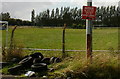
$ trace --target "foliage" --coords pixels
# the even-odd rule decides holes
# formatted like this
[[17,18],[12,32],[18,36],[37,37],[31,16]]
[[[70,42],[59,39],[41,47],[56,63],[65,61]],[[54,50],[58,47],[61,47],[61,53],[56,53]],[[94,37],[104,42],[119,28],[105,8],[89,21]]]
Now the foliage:
[[10,17],[10,13],[8,12],[4,13],[1,13],[0,16],[0,20],[4,21],[8,21],[8,24],[11,25],[16,25],[21,26],[19,25],[24,26],[22,25],[26,26],[24,25],[28,26],[31,26],[33,24],[29,21],[27,21],[19,19],[12,18]]
[[7,21],[10,19],[10,13],[6,12],[7,13],[1,13],[0,16],[0,20]]
[[86,28],[85,25],[80,24],[76,25],[78,24],[73,24],[72,27],[74,29],[85,29]]
[[35,22],[35,10],[33,9],[31,13],[31,20],[33,26]]
[[31,26],[33,24],[29,21],[22,21],[21,19],[17,19],[11,18],[8,20],[9,24],[9,25],[13,25],[24,26],[22,25],[27,26]]
[[59,75],[63,74],[64,77],[71,77],[73,79],[119,79],[118,74],[119,72],[120,74],[120,70],[118,70],[118,66],[117,53],[114,57],[112,54],[108,53],[93,53],[93,60],[91,65],[85,58],[85,53],[83,53],[75,52],[74,54],[69,52],[69,54],[72,54],[69,57],[65,58],[62,62],[57,64],[51,65],[51,67],[55,68],[55,72],[53,73],[58,73]]
[[[52,79],[58,77],[62,77],[62,79],[66,79],[67,77],[71,77],[73,79],[119,79],[120,70],[118,68],[119,61],[118,60],[118,54],[115,54],[114,56],[110,53],[97,52],[93,53],[92,64],[89,63],[86,58],[86,53],[82,52],[66,52],[69,56],[63,59],[62,62],[58,63],[55,63],[48,66],[48,68],[53,68],[56,70],[52,72],[49,72],[48,70],[47,78]],[[42,52],[42,55],[43,53],[45,57],[50,57],[54,56],[61,57],[60,51],[58,52],[43,51],[39,51],[37,52]],[[6,74],[10,74],[7,72],[8,68],[13,67],[15,64],[8,66],[2,69],[2,73]],[[1,69],[0,71],[1,73]],[[40,76],[39,74],[38,76]],[[24,75],[23,77],[25,77]]]
[[10,39],[10,44],[9,45],[5,47],[3,45],[2,53],[3,57],[2,57],[4,61],[9,61],[13,58],[21,59],[23,56],[23,48],[22,50],[23,47],[22,46],[18,46],[18,45],[15,41],[14,36],[14,32],[17,27],[16,25],[12,30],[11,36]]
[[[40,14],[35,15],[35,11],[34,8],[31,12],[31,22],[29,21],[23,21],[20,19],[18,19],[10,18],[10,13],[6,12],[8,13],[2,13],[0,14],[0,18],[4,21],[8,21],[9,23],[9,25],[27,25],[29,26],[31,25],[40,26],[38,27],[43,26],[55,27],[59,27],[63,26],[64,23],[67,23],[68,27],[73,28],[82,28],[84,27],[80,27],[79,26],[83,25],[81,26],[85,25],[85,20],[82,19],[81,16],[82,18],[81,12],[82,14],[82,9],[77,7],[73,8],[67,7],[63,7],[59,8],[55,8],[50,11],[49,9],[48,9],[44,11],[39,13]],[[119,7],[114,6],[110,6],[104,7],[106,6],[100,6],[102,7],[97,7],[96,16],[96,20],[93,20],[94,26],[98,27],[99,26],[115,27],[118,27],[120,24],[119,19],[120,21],[120,18]],[[77,24],[78,26],[79,27],[74,27],[72,25],[74,24]]]
[[[82,9],[80,8],[79,10],[78,7],[73,8],[67,7],[61,7],[61,11],[59,8],[54,9],[53,8],[51,12],[50,11],[48,8],[47,11],[40,12],[37,16],[36,14],[36,25],[39,26],[48,26],[52,27],[56,26],[60,27],[58,26],[63,26],[64,23],[67,23],[68,26],[72,28],[79,28],[79,27],[80,26],[86,24],[85,23],[85,20],[81,19],[82,15],[81,14],[82,12],[81,11]],[[94,26],[98,26],[102,25],[103,26],[114,27],[118,27],[120,25],[119,23],[119,19],[118,17],[120,16],[119,13],[119,7],[114,6],[110,6],[106,7],[102,6],[101,7],[97,7],[96,16],[96,20],[92,21],[94,22]],[[80,25],[79,26],[76,26],[78,27],[73,27],[72,24]],[[50,14],[48,13],[52,13],[51,14],[51,17]],[[82,28],[81,26],[80,29],[81,28]]]
[[18,46],[15,45],[12,47],[7,48],[9,49],[5,49],[3,53],[1,54],[3,54],[2,59],[5,61],[9,61],[13,59],[13,58],[17,58],[18,60],[22,59],[23,55],[24,57],[24,52],[22,48],[24,47],[22,46]]

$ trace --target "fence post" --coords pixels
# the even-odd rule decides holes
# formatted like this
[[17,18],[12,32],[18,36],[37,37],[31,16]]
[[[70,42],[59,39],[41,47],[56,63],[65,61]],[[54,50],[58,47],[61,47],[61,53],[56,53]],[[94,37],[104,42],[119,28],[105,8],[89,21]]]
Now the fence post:
[[63,29],[62,42],[62,57],[63,59],[66,55],[65,54],[65,34],[66,24],[65,22]]

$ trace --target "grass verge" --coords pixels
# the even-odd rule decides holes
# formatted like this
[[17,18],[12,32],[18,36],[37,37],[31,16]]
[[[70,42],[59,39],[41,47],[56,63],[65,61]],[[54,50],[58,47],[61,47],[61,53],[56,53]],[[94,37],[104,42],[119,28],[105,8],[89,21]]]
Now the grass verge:
[[[119,65],[118,58],[118,54],[114,54],[114,55],[110,53],[93,53],[93,55],[92,64],[88,63],[88,61],[86,59],[86,53],[84,52],[67,52],[68,56],[69,57],[64,58],[62,62],[49,65],[48,67],[50,68],[54,68],[56,70],[53,72],[47,72],[47,77],[48,79],[52,79],[56,77],[61,77],[62,79],[66,79],[67,77],[71,77],[73,79],[119,79],[120,70],[118,68],[118,63]],[[49,52],[45,51],[44,53],[42,50],[42,54],[46,57],[56,56],[59,57],[61,56],[61,52]],[[9,67],[14,66],[12,65],[10,66],[8,66],[2,69],[3,73],[6,74],[10,74],[7,71]],[[22,77],[24,76],[22,73]],[[39,52],[41,52],[40,50]]]

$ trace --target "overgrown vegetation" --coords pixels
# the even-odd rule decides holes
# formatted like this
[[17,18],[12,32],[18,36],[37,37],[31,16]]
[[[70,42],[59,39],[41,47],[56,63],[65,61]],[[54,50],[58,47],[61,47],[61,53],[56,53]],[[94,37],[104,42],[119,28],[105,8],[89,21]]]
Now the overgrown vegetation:
[[[9,39],[10,43],[9,42],[8,46],[4,47],[6,46],[3,44],[2,49],[2,57],[3,61],[10,61],[14,58],[17,58],[19,60],[20,58],[21,60],[24,55],[23,52],[23,48],[22,50],[23,46],[19,44],[16,43],[18,42],[15,42],[14,36],[14,32],[17,26],[15,26],[14,29],[12,29],[10,40]],[[8,40],[7,39],[7,41],[8,41]]]
[[73,79],[119,79],[119,75],[118,75],[120,72],[120,70],[118,70],[118,56],[116,55],[118,55],[117,53],[114,57],[112,54],[108,53],[94,53],[93,58],[92,64],[90,64],[87,62],[85,53],[83,53],[75,52],[74,54],[72,53],[69,57],[65,58],[62,62],[57,64],[51,65],[51,67],[55,68],[55,72],[53,73],[57,73],[61,74],[61,76],[67,77],[71,77]]
[[[87,63],[86,57],[86,53],[84,52],[66,52],[68,55],[68,57],[64,58],[62,62],[55,64],[53,64],[49,65],[49,68],[53,68],[56,70],[52,72],[47,72],[47,75],[46,75],[48,79],[52,79],[56,77],[61,77],[59,78],[66,79],[67,77],[71,77],[73,79],[119,79],[120,70],[118,68],[118,62],[119,64],[118,58],[118,54],[113,55],[110,53],[96,53],[98,52],[93,53],[93,58],[92,63],[91,65],[88,61]],[[45,55],[45,57],[49,57],[54,56],[61,57],[61,52],[52,52],[42,51],[38,51]],[[6,72],[10,66],[6,67],[2,69],[4,74],[8,74],[10,73]],[[26,77],[23,74],[19,77]],[[35,74],[38,75],[40,77],[42,76],[39,74]],[[13,66],[12,64],[11,66]]]

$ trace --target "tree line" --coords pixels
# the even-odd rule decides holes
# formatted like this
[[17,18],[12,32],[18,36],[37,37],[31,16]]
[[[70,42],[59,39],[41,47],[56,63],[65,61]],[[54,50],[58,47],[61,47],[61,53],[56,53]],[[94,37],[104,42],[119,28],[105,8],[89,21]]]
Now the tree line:
[[[77,28],[85,28],[85,20],[82,19],[82,14],[81,16],[82,9],[77,7],[73,8],[67,7],[63,7],[59,8],[53,9],[51,11],[48,9],[45,11],[41,12],[34,17],[34,23],[38,26],[49,26],[53,27],[56,26],[60,27],[58,26],[63,26],[64,23],[66,23],[68,27]],[[102,7],[97,7],[96,14],[96,20],[93,20],[94,27],[95,26],[102,26],[106,27],[104,26],[118,27],[120,24],[119,19],[120,21],[120,12],[119,14],[120,10],[119,7],[114,6],[110,6],[104,7],[106,6],[100,6]],[[34,13],[34,10],[33,11]]]
[[45,26],[43,27],[47,26],[54,27],[59,27],[63,26],[64,23],[68,24],[67,25],[67,27],[76,28],[85,28],[85,20],[82,20],[81,18],[81,14],[82,10],[77,8],[77,7],[71,9],[70,7],[62,7],[59,9],[60,8],[52,9],[51,12],[48,8],[46,11],[41,12],[35,16],[37,17],[34,18],[34,22],[36,26]]
[[[35,11],[34,8],[31,12],[31,21],[26,21],[19,19],[12,18],[10,17],[10,13],[6,12],[8,13],[1,13],[0,16],[1,17],[3,21],[8,21],[9,23],[9,25],[18,25],[23,26],[28,25],[26,26],[31,26],[46,27],[44,26],[51,27],[59,27],[63,26],[64,23],[68,24],[67,25],[67,27],[74,28],[85,28],[85,21],[86,20],[82,19],[82,9],[77,7],[73,8],[67,7],[60,7],[62,8],[57,8],[50,10],[48,9],[44,11],[39,13],[40,14],[35,15]],[[93,25],[96,26],[101,26],[106,27],[104,26],[118,27],[120,24],[119,19],[120,21],[120,8],[115,6],[110,6],[104,7],[106,6],[100,6],[102,7],[97,7],[96,14],[96,20],[93,20]]]
[[32,24],[32,22],[31,21],[27,21],[20,19],[11,18],[10,13],[9,12],[3,13],[3,11],[0,15],[0,21],[8,21],[9,25],[13,25],[24,26],[31,26]]

